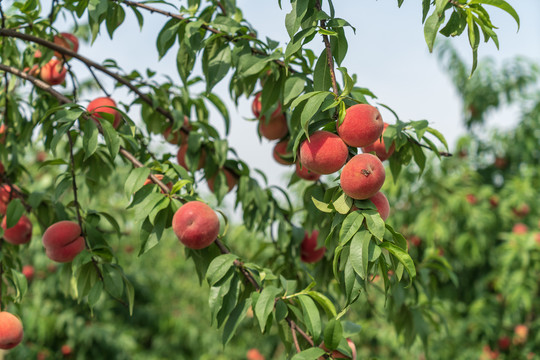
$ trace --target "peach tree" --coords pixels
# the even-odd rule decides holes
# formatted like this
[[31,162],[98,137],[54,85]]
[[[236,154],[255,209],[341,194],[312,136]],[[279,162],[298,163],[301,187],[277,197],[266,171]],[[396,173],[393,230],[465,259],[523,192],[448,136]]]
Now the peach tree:
[[[264,335],[277,330],[288,358],[309,359],[356,356],[346,339],[360,330],[347,316],[379,276],[385,296],[411,287],[418,280],[416,265],[407,250],[407,240],[385,220],[392,205],[379,191],[385,180],[384,157],[394,181],[406,192],[411,184],[398,176],[413,162],[422,174],[429,152],[440,158],[450,156],[444,137],[425,120],[403,121],[396,115],[395,124],[384,124],[374,104],[387,108],[342,65],[349,45],[345,32],[355,28],[335,11],[332,1],[292,0],[284,23],[290,39],[285,47],[270,39],[261,40],[234,1],[188,1],[172,10],[165,1],[137,2],[120,0],[54,1],[48,5],[37,0],[0,3],[0,69],[4,83],[0,91],[2,184],[0,195],[2,216],[0,309],[16,309],[22,323],[36,321],[25,318],[29,272],[23,274],[22,261],[29,251],[42,262],[60,262],[56,281],[73,303],[89,309],[89,318],[106,296],[112,298],[136,316],[136,291],[117,243],[128,237],[127,228],[137,232],[140,263],[165,241],[178,238],[185,246],[185,257],[192,259],[197,276],[210,287],[207,296],[212,322],[223,330],[222,345],[227,345],[250,312]],[[157,69],[148,69],[146,74],[125,71],[113,56],[100,64],[78,50],[79,41],[99,42],[102,36],[113,37],[128,15],[136,18],[142,28],[150,16],[165,22],[155,39],[159,57],[170,56],[174,45],[179,79],[160,79]],[[519,17],[505,0],[423,1],[424,36],[430,51],[437,35],[452,36],[467,35],[472,49],[474,73],[480,40],[499,42],[485,5],[495,6],[510,14],[519,23]],[[266,185],[264,170],[254,169],[239,157],[227,138],[231,120],[227,105],[244,97],[254,99],[252,108],[260,136],[276,142],[275,160],[296,168],[286,188]],[[221,209],[218,216],[206,203],[219,207],[226,196],[232,199],[245,227],[261,248],[256,262],[244,255],[239,234]],[[416,304],[389,304],[388,313],[406,314],[417,309]],[[153,148],[151,140],[155,136],[176,146],[174,153]],[[408,325],[407,336],[427,342],[427,332]],[[74,62],[84,63],[89,73],[81,76],[71,69]],[[217,131],[214,112],[225,120],[225,134]],[[117,88],[128,89],[127,99],[118,100],[111,92]],[[229,94],[215,94],[216,84],[228,82]],[[321,39],[325,47],[318,54],[309,46]],[[0,338],[18,327],[0,325]],[[202,197],[205,182],[214,195]],[[29,352],[16,346],[13,354]],[[422,322],[428,314],[417,312]],[[26,332],[28,339],[38,335]],[[62,19],[73,19],[68,26]]]

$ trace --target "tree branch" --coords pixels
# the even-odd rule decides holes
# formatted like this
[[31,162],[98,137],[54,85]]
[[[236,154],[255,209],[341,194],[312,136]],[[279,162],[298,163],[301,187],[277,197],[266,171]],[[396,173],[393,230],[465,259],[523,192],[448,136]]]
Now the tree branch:
[[[326,50],[328,68],[329,68],[332,85],[333,91],[336,96],[340,95],[339,94],[334,67],[333,56],[331,49],[331,45],[329,39],[327,35],[322,35]],[[323,18],[320,22],[321,29],[326,30],[326,22]],[[320,0],[317,0],[315,5],[318,11],[322,10]]]
[[295,325],[294,323],[290,325],[291,332],[293,340],[293,342],[297,351],[297,353],[301,352],[301,349],[298,342],[296,331],[296,323]]

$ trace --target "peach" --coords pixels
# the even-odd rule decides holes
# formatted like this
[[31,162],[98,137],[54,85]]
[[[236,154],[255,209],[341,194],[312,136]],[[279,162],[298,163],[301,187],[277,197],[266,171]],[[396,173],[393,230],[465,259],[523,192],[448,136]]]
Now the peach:
[[529,330],[527,326],[523,324],[520,324],[515,326],[514,331],[514,336],[513,340],[514,344],[523,344],[526,342],[528,335]]
[[498,339],[498,343],[499,349],[504,351],[508,349],[510,347],[511,341],[509,337],[508,336],[504,336]]
[[497,207],[499,203],[499,198],[497,196],[493,195],[489,198],[490,205],[493,207]]
[[519,205],[519,206],[512,209],[513,213],[518,217],[524,217],[529,214],[530,210],[530,208],[527,204],[523,203]]
[[35,270],[33,266],[31,265],[24,265],[22,269],[22,274],[26,277],[27,281],[31,281],[34,277],[35,273]]
[[90,102],[87,107],[87,111],[91,114],[92,119],[97,123],[100,123],[99,119],[103,118],[102,114],[109,114],[114,116],[113,126],[116,130],[120,124],[122,120],[121,114],[115,109],[111,108],[117,106],[116,102],[112,99],[108,97],[99,97]]
[[382,186],[385,180],[385,170],[381,161],[375,156],[371,154],[360,154],[355,156],[347,162],[343,168],[340,179],[341,186],[345,194],[355,199],[368,199],[377,193]]
[[21,322],[19,318],[12,314],[4,311],[0,313],[0,349],[7,350],[11,349],[18,345],[22,341],[23,337],[23,327]]
[[4,144],[7,134],[7,127],[6,125],[2,123],[0,126],[0,143]]
[[[352,357],[350,358],[347,356],[336,350],[332,352],[331,357],[334,359],[349,359],[356,360],[357,356],[356,347],[354,343],[351,339],[347,338],[347,342],[352,352]],[[328,350],[324,345],[324,341],[323,341],[320,346],[323,350],[328,351]],[[319,360],[323,360],[325,358],[320,356]]]
[[409,240],[410,244],[416,247],[420,246],[422,241],[420,237],[415,235],[414,235],[409,238]]
[[0,174],[4,174],[5,172],[5,168],[2,162],[0,160]]
[[475,205],[477,202],[478,201],[475,195],[473,194],[467,194],[466,197],[467,202],[472,205]]
[[291,165],[295,163],[292,160],[292,156],[293,156],[292,152],[287,152],[288,142],[288,140],[284,140],[279,142],[275,145],[273,152],[273,157],[279,164],[286,165]]
[[85,243],[84,239],[81,235],[82,231],[78,223],[67,221],[60,221],[47,228],[43,235],[43,244],[46,250],[46,255],[52,260],[58,262],[71,262],[79,253],[83,251],[85,247]]
[[[54,40],[53,40],[55,44],[70,50],[74,52],[78,52],[79,44],[78,38],[74,35],[70,33],[63,32],[58,35],[54,36]],[[59,52],[55,51],[54,54],[57,58],[62,59],[63,55]],[[70,59],[72,57],[65,56],[66,59]]]
[[58,85],[64,82],[67,73],[67,69],[66,69],[61,61],[57,59],[52,59],[40,69],[40,76],[43,81],[50,85]]
[[19,220],[14,226],[10,228],[6,228],[6,216],[2,221],[1,225],[4,230],[4,240],[12,244],[19,245],[28,243],[31,239],[32,233],[32,224],[26,215],[22,215]]
[[247,350],[246,359],[249,360],[265,360],[265,357],[261,354],[259,350],[255,348],[254,348]]
[[284,114],[281,114],[275,117],[272,116],[269,121],[268,121],[263,118],[262,117],[259,123],[259,130],[262,136],[269,140],[274,140],[279,139],[285,136],[288,132],[288,127],[286,118]]
[[346,161],[348,156],[348,148],[339,136],[327,131],[317,131],[310,135],[309,139],[304,141],[300,146],[300,162],[308,169],[316,173],[323,174],[330,174],[335,172],[342,168]]
[[388,125],[387,123],[384,123],[383,133],[382,132],[381,137],[377,140],[372,144],[361,148],[364,153],[375,152],[375,155],[382,161],[387,160],[393,153],[395,149],[395,144],[393,142],[387,152],[384,141],[382,137]]
[[526,234],[528,231],[528,226],[522,223],[518,223],[513,226],[512,231],[515,234]]
[[389,203],[387,197],[380,191],[368,199],[372,201],[380,215],[383,220],[384,220],[385,222],[389,215],[390,209]]
[[[177,153],[177,158],[178,164],[185,168],[188,171],[188,167],[185,158],[186,160],[186,156],[188,149],[188,144],[186,143],[181,145]],[[204,167],[206,155],[204,149],[203,149],[198,153],[200,153],[199,160],[196,170],[200,169]]]
[[219,220],[214,210],[204,203],[199,201],[190,201],[181,206],[176,212],[173,217],[172,226],[174,232],[180,241],[187,247],[191,249],[201,249],[209,246],[214,242],[218,235],[220,225]]
[[70,356],[72,352],[72,348],[68,345],[66,344],[61,347],[61,353],[62,353],[64,357]]
[[[187,134],[180,129],[177,130],[171,133],[172,129],[172,125],[170,125],[164,130],[162,134],[167,142],[168,142],[175,145],[179,144],[183,144],[187,142],[188,134]],[[183,127],[184,128],[189,131],[193,128],[192,127],[189,123],[189,120],[187,116],[184,116],[184,120]]]
[[5,214],[8,205],[11,200],[12,199],[18,197],[16,192],[12,190],[10,186],[6,184],[0,186],[0,214]]
[[[230,192],[236,185],[238,181],[236,174],[229,170],[225,168],[222,170],[225,176],[228,187],[228,192]],[[217,175],[217,172],[215,175],[208,179],[208,186],[211,191],[214,192],[214,186]]]
[[297,162],[296,165],[296,174],[301,178],[310,181],[315,181],[319,179],[321,174],[317,174],[307,169],[305,166],[301,166],[299,162]]
[[[262,104],[260,100],[260,99],[262,92],[258,92],[255,96],[254,100],[252,104],[252,111],[254,115],[257,119],[264,120],[265,117],[260,117],[260,113],[262,108]],[[280,116],[282,114],[282,110],[281,105],[279,102],[275,111],[271,114],[271,118],[275,118]]]
[[319,233],[316,229],[309,234],[306,230],[304,238],[301,244],[301,261],[308,263],[314,263],[320,261],[323,257],[326,250],[324,246],[316,250],[317,244],[317,240]]
[[[154,184],[150,177],[146,179],[143,185],[144,186],[150,184]],[[154,174],[154,175],[157,179],[161,181],[164,177],[164,175],[160,174]],[[172,188],[174,183],[170,182],[165,185],[169,188],[170,191]],[[162,188],[161,191],[163,193],[165,193]]]
[[337,132],[342,139],[347,145],[355,147],[365,147],[371,145],[380,138],[384,128],[384,123],[378,110],[373,106],[365,104],[356,104],[347,109],[343,122],[337,126]]

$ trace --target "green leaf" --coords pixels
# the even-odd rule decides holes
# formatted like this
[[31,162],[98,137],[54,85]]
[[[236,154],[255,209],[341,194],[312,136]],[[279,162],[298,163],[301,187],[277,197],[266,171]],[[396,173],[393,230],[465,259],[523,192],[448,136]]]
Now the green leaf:
[[332,213],[333,211],[333,209],[331,208],[329,203],[327,203],[318,200],[312,196],[311,199],[317,209],[323,212],[328,213]]
[[309,296],[305,295],[299,295],[297,298],[301,305],[303,312],[303,319],[309,332],[311,333],[315,342],[319,339],[321,332],[321,321],[319,311],[315,303]]
[[116,131],[111,123],[104,119],[100,122],[103,130],[103,134],[110,154],[113,160],[119,152],[120,144],[120,139]]
[[[224,44],[218,52],[217,49],[212,49],[209,53],[210,58],[208,64],[208,68],[205,76],[207,85],[206,88],[206,92],[209,94],[213,87],[223,79],[229,71],[231,63],[231,51],[228,44]],[[217,40],[214,44],[218,44]]]
[[449,150],[449,148],[445,138],[444,137],[440,132],[428,126],[427,131],[428,132],[435,136],[445,147],[448,152]]
[[[371,241],[372,235],[366,230],[356,233],[351,242],[349,260],[355,272],[363,279],[367,277],[369,261],[374,261],[382,251]],[[378,255],[375,254],[376,248],[378,251]]]
[[326,347],[330,350],[334,350],[338,347],[341,340],[342,340],[343,330],[340,320],[333,319],[328,322],[324,331],[324,343]]
[[329,318],[335,317],[337,314],[337,312],[334,305],[329,298],[324,295],[321,293],[314,291],[310,291],[306,294],[308,295],[316,301],[325,311],[325,312]]
[[248,310],[251,305],[251,299],[249,298],[238,303],[229,316],[226,322],[223,330],[222,341],[223,346],[227,345],[227,343],[231,340],[235,333],[239,325],[245,317]]
[[296,76],[292,76],[287,78],[285,82],[284,89],[284,105],[288,104],[294,99],[300,95],[304,89],[305,84],[305,80],[303,78]]
[[210,264],[208,268],[206,277],[209,285],[213,286],[221,280],[229,271],[234,265],[234,262],[237,258],[237,256],[233,254],[224,254],[215,258]]
[[294,355],[291,360],[316,360],[320,357],[326,354],[326,352],[322,349],[318,347],[314,347],[306,350],[301,351],[301,352]]
[[319,110],[322,104],[326,99],[330,93],[328,92],[321,92],[308,99],[304,108],[301,114],[301,125],[304,132],[308,137],[309,135],[308,130],[309,122],[312,118]]
[[255,305],[254,312],[260,326],[261,332],[264,332],[267,320],[271,313],[274,307],[274,302],[277,295],[282,291],[274,286],[266,286],[262,291]]
[[82,121],[83,141],[83,148],[85,152],[84,160],[86,160],[96,152],[98,145],[98,136],[99,132],[97,127],[94,121],[90,120]]
[[332,82],[329,65],[328,65],[326,48],[322,52],[318,59],[314,70],[313,77],[313,85],[315,91],[326,91],[332,87]]
[[424,34],[425,40],[430,52],[432,52],[436,36],[438,31],[440,27],[444,21],[444,16],[439,16],[435,10],[427,19],[424,26]]
[[395,256],[399,262],[403,264],[410,277],[410,284],[412,281],[416,275],[416,271],[415,267],[414,262],[408,253],[404,250],[392,243],[388,242],[382,242],[379,246],[388,250],[391,254]]
[[10,201],[6,211],[6,229],[8,229],[16,225],[19,220],[24,213],[25,209],[20,199],[16,198],[15,198]]
[[11,270],[12,279],[16,290],[16,295],[15,297],[17,302],[19,302],[23,299],[25,294],[26,294],[28,287],[27,280],[24,274],[23,274],[13,268]]
[[159,56],[159,60],[165,55],[175,42],[177,33],[181,23],[178,19],[170,19],[163,27],[158,35],[157,40],[157,44],[156,44]]
[[520,20],[519,16],[513,7],[505,1],[503,0],[471,0],[468,5],[479,4],[484,4],[494,6],[499,8],[505,11],[514,18],[518,26],[518,30],[519,32],[520,24]]
[[368,210],[364,212],[364,214],[366,220],[366,224],[368,229],[375,237],[382,242],[385,230],[385,224],[380,215],[377,211],[373,210]]
[[124,186],[125,194],[126,192],[127,197],[130,197],[141,188],[146,180],[147,180],[150,173],[150,169],[146,167],[141,167],[139,168],[134,168],[130,173],[128,177]]
[[340,245],[346,244],[358,231],[362,225],[364,217],[360,212],[356,211],[348,215],[343,222],[339,233]]

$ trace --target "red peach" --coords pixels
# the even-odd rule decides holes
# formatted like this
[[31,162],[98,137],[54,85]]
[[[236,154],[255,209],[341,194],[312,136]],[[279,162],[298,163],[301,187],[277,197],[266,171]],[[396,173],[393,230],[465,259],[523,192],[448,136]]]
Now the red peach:
[[7,350],[11,349],[18,345],[22,341],[23,337],[23,327],[21,322],[19,318],[12,314],[4,311],[5,312],[0,312],[0,349]]
[[[236,186],[237,182],[238,182],[237,177],[234,173],[226,168],[222,170],[225,176],[228,187],[228,192],[229,192]],[[217,172],[216,174],[207,180],[209,189],[213,192],[214,192],[214,186],[217,175]]]
[[[260,99],[262,92],[258,92],[255,96],[255,97],[252,104],[252,111],[254,115],[257,119],[264,120],[264,116],[260,118],[260,113],[262,108],[262,104],[260,100]],[[277,103],[277,107],[271,115],[271,118],[275,118],[279,117],[282,113],[281,103]]]
[[[187,134],[180,129],[179,129],[175,131],[171,134],[172,129],[172,125],[166,128],[162,134],[167,142],[171,143],[172,144],[183,144],[187,142],[188,134]],[[183,128],[189,131],[193,128],[192,127],[189,123],[189,120],[187,116],[184,116],[184,119]]]
[[0,162],[0,174],[4,174],[5,172],[5,168],[2,162]]
[[[292,153],[287,151],[288,144],[288,140],[284,140],[279,142],[275,145],[273,152],[273,156],[276,161],[280,164],[285,165],[291,165],[295,163],[292,160]],[[287,158],[291,158],[288,161]]]
[[40,69],[40,76],[43,81],[50,85],[58,85],[64,82],[67,73],[67,69],[63,65],[62,61],[56,59],[52,59]]
[[47,228],[43,235],[43,244],[46,250],[46,255],[52,260],[58,262],[71,262],[78,254],[84,250],[85,246],[84,238],[81,235],[82,232],[79,224],[69,221],[60,221]]
[[[181,145],[177,153],[177,158],[178,164],[185,168],[188,171],[188,167],[185,158],[186,160],[186,156],[188,149],[188,144],[186,143]],[[200,169],[204,167],[206,154],[205,153],[204,149],[203,149],[198,153],[200,153],[199,160],[196,170]]]
[[26,215],[22,215],[19,220],[14,226],[10,228],[6,228],[7,224],[6,219],[8,218],[4,217],[1,225],[4,230],[4,240],[12,244],[19,245],[26,244],[31,240],[32,232],[32,224]]
[[508,349],[510,347],[511,341],[509,337],[508,336],[504,336],[500,338],[499,337],[498,343],[499,349],[504,351]]
[[380,191],[376,193],[376,194],[369,198],[373,203],[376,207],[381,217],[385,222],[387,218],[388,218],[390,210],[390,206],[387,197]]
[[373,144],[363,147],[362,150],[365,153],[375,152],[375,155],[382,161],[387,160],[393,153],[395,149],[395,143],[392,143],[387,153],[385,145],[382,135],[384,135],[384,131],[385,131],[389,124],[384,123],[383,134],[382,132],[381,138],[374,142]]
[[279,139],[285,136],[288,132],[288,127],[286,118],[284,114],[281,114],[275,117],[271,117],[269,121],[268,121],[263,118],[262,117],[259,123],[259,128],[260,134],[264,137],[269,140],[274,140]]
[[246,359],[249,360],[265,360],[265,357],[261,354],[259,350],[255,348],[254,348],[247,350]]
[[504,169],[507,165],[507,161],[506,158],[497,156],[495,159],[494,166],[500,169]]
[[308,170],[305,166],[301,166],[299,162],[296,162],[296,174],[301,178],[310,181],[315,181],[319,179],[321,174],[317,174]]
[[420,237],[415,235],[414,235],[410,237],[409,240],[412,245],[416,247],[420,246],[422,241]]
[[528,336],[528,332],[529,330],[527,326],[523,324],[520,324],[514,327],[514,338],[513,340],[514,344],[524,344],[526,341]]
[[528,231],[528,226],[522,223],[518,223],[513,226],[512,231],[515,234],[526,234]]
[[317,240],[319,232],[315,230],[309,235],[306,230],[303,240],[301,244],[301,261],[308,263],[313,263],[317,262],[322,259],[326,250],[324,246],[316,250],[317,244]]
[[477,203],[477,199],[475,195],[473,194],[467,194],[466,197],[467,202],[472,205],[476,204]]
[[[70,33],[63,32],[58,35],[54,36],[54,40],[53,40],[55,44],[65,48],[74,52],[78,52],[79,44],[78,38],[74,35]],[[57,58],[62,59],[63,57],[60,52],[55,51],[54,54]],[[65,56],[66,59],[70,59],[70,56]]]
[[8,205],[10,201],[14,198],[18,197],[14,189],[13,192],[11,188],[9,185],[5,184],[0,186],[0,214],[5,214]]
[[61,352],[65,357],[69,356],[72,352],[72,348],[68,345],[66,344],[61,347]]
[[378,109],[370,105],[364,104],[356,104],[347,109],[345,117],[341,125],[337,126],[338,134],[347,145],[355,147],[365,147],[371,145],[380,138],[384,128],[384,123]]
[[219,234],[219,220],[215,212],[205,203],[198,201],[190,201],[180,207],[173,216],[172,227],[174,232],[180,241],[187,247],[191,249],[201,249],[207,247],[212,244]]
[[91,118],[97,123],[101,122],[98,120],[104,117],[100,114],[109,114],[114,116],[113,126],[116,130],[120,124],[122,120],[122,115],[115,109],[110,107],[118,107],[115,101],[109,97],[99,97],[90,102],[87,107],[87,111],[91,113]]
[[[356,360],[357,356],[356,347],[354,343],[351,339],[347,338],[347,342],[352,352],[352,357],[350,358],[347,356],[336,350],[332,352],[331,357],[335,359],[349,359]],[[328,351],[328,350],[324,345],[324,341],[323,341],[320,346],[323,350]],[[320,356],[319,360],[323,360],[325,358]]]
[[489,198],[490,205],[493,207],[497,207],[499,203],[499,198],[497,196],[493,195]]
[[300,161],[305,167],[313,172],[321,174],[331,174],[341,169],[347,160],[348,154],[348,148],[339,136],[327,131],[317,131],[310,135],[309,140],[305,140],[300,146]]
[[517,207],[512,209],[513,213],[518,217],[524,217],[529,214],[530,210],[530,208],[527,204],[523,203]]
[[381,161],[375,156],[371,154],[360,154],[355,156],[347,162],[343,168],[340,179],[341,186],[345,194],[355,199],[367,199],[376,194],[382,186],[385,180],[385,170]]
[[24,265],[22,269],[22,274],[26,277],[27,281],[31,281],[34,277],[35,273],[35,270],[33,266],[31,265]]
[[5,142],[6,137],[7,133],[7,127],[6,125],[2,123],[0,126],[0,143],[4,144]]

